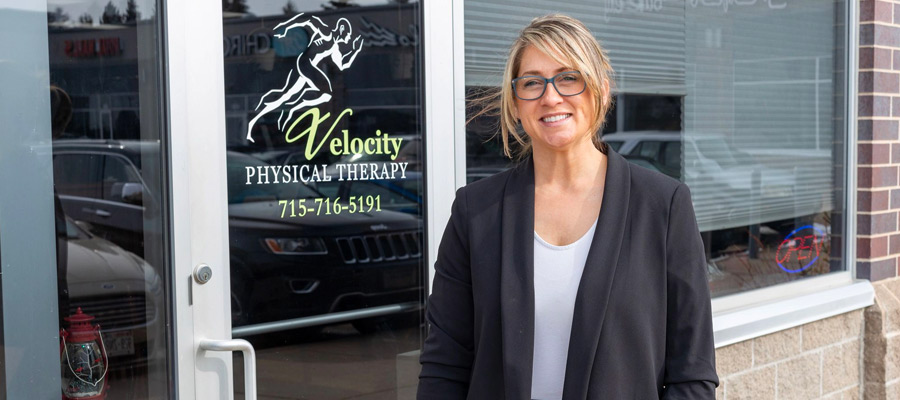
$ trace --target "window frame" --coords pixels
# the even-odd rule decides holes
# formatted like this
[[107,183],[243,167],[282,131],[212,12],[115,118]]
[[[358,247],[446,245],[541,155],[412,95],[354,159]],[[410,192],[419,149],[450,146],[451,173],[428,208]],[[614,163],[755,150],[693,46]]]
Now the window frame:
[[[874,290],[869,280],[856,280],[856,204],[857,92],[859,9],[858,2],[846,0],[844,27],[847,50],[845,56],[845,144],[844,155],[847,167],[843,170],[845,218],[842,234],[843,240],[843,261],[845,270],[824,275],[719,297],[712,300],[713,322],[717,348],[858,309],[874,304]],[[464,186],[466,168],[464,111],[465,107],[464,12],[462,1],[452,1],[452,64],[453,87],[455,154],[456,188]],[[453,199],[451,194],[448,200],[429,190],[429,195],[433,201],[428,215],[450,213],[436,208]],[[435,218],[429,228],[429,235],[432,239],[440,238],[432,231],[446,224],[446,218]],[[437,243],[433,239],[430,243],[430,260],[433,265]],[[425,13],[431,24],[441,19],[440,15]],[[434,7],[434,2],[425,2],[427,8]],[[428,85],[427,89],[434,93],[435,85]],[[436,149],[430,146],[429,151],[433,155]],[[437,63],[441,70],[446,72],[444,67]],[[441,96],[426,96],[431,99]],[[429,48],[436,49],[435,43]]]
[[829,274],[715,298],[712,303],[716,348],[866,307],[874,304],[874,289],[869,281],[857,279],[856,263],[857,217],[856,209],[857,131],[857,91],[859,12],[859,2],[846,0],[845,18],[844,25],[847,50],[845,57],[845,142],[844,157],[846,161],[843,173],[844,212],[842,260],[846,270]]

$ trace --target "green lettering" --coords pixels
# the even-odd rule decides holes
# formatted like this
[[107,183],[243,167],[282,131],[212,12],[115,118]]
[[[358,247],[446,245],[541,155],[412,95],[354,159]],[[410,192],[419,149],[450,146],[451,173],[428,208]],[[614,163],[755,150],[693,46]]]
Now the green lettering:
[[341,140],[338,138],[334,138],[331,142],[330,148],[332,155],[336,155],[336,156],[341,154],[340,149],[341,144]]
[[[298,117],[291,125],[285,134],[285,141],[291,144],[307,135],[307,141],[305,153],[306,160],[311,160],[322,148],[338,123],[345,114],[352,114],[352,110],[348,108],[342,111],[335,120],[327,132],[316,145],[315,141],[317,130],[319,125],[330,117],[330,112],[320,117],[320,112],[318,108],[311,108]],[[291,133],[298,123],[308,116],[312,116],[312,121],[307,129],[295,136],[291,136]],[[335,147],[332,141],[332,149]]]

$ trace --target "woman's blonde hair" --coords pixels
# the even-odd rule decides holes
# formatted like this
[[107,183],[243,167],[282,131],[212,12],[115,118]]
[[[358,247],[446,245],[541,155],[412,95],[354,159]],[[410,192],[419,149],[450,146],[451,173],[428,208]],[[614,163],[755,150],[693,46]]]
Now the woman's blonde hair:
[[[612,104],[613,76],[614,72],[604,49],[584,24],[574,18],[560,14],[551,14],[533,19],[521,32],[511,46],[499,92],[495,89],[477,93],[473,101],[477,111],[468,121],[483,115],[500,116],[500,130],[504,152],[508,157],[514,157],[510,147],[510,135],[521,146],[515,155],[521,157],[531,153],[531,143],[527,135],[522,135],[518,128],[519,122],[515,115],[515,95],[510,81],[518,76],[522,54],[527,47],[531,46],[551,57],[564,66],[580,71],[586,82],[587,88],[596,106],[592,124],[589,130],[592,136],[592,141],[599,150],[606,153],[608,148],[601,140],[601,131],[605,121],[605,117]],[[604,81],[609,84],[604,88]]]

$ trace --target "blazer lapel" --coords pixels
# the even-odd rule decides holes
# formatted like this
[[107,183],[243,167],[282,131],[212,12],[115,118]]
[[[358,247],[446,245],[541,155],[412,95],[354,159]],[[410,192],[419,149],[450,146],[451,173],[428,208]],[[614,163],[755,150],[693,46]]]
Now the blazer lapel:
[[630,173],[628,161],[610,149],[608,153],[608,160],[604,193],[599,218],[577,293],[567,359],[563,399],[586,399],[595,357],[616,269],[617,262],[626,225],[630,192]]
[[534,334],[534,286],[533,263],[534,197],[534,178],[533,163],[530,156],[526,161],[517,166],[506,183],[502,207],[501,228],[501,284],[500,291],[503,367],[504,386],[507,400],[531,399],[531,387]]

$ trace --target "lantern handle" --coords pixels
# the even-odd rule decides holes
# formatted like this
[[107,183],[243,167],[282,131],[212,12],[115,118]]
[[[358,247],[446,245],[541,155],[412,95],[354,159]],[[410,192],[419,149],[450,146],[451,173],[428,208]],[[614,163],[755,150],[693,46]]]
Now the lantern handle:
[[95,387],[102,381],[103,381],[108,371],[109,362],[106,353],[105,345],[103,341],[102,335],[100,331],[98,326],[96,330],[99,338],[100,338],[101,350],[102,356],[104,360],[104,371],[100,378],[94,383],[87,381],[83,379],[73,370],[66,346],[66,335],[61,335],[63,347],[63,351],[66,357],[66,362],[69,369],[73,376],[74,376],[79,380],[94,387]]

